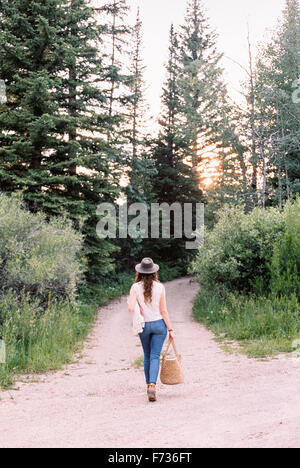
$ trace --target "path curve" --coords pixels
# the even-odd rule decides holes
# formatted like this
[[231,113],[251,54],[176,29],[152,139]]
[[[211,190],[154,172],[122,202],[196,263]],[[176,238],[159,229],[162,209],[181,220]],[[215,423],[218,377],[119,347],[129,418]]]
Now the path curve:
[[126,309],[126,298],[114,301],[100,311],[97,322],[85,346],[83,356],[79,363],[67,366],[63,371],[42,376],[39,383],[17,383],[18,391],[0,392],[0,447],[51,447],[106,447],[110,448],[159,447],[169,448],[220,447],[300,447],[300,363],[286,357],[266,362],[248,359],[244,356],[225,354],[213,339],[213,335],[202,326],[194,322],[191,317],[192,304],[197,292],[197,285],[184,278],[166,284],[169,310],[177,333],[177,345],[182,354],[186,377],[185,385],[170,387],[158,384],[158,401],[152,405],[146,401],[143,370],[134,368],[131,364],[143,354],[138,339],[132,334]]

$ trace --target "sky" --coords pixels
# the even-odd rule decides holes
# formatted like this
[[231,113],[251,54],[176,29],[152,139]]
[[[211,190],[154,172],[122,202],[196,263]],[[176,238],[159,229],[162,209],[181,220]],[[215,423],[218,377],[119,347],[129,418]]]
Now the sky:
[[[236,101],[242,100],[239,93],[240,83],[245,77],[245,73],[239,65],[235,64],[233,60],[248,68],[248,56],[247,33],[249,27],[254,57],[257,45],[263,40],[269,37],[272,29],[276,28],[277,22],[285,5],[285,0],[203,0],[210,23],[219,35],[218,44],[219,51],[225,54],[221,64],[225,70],[225,79],[228,85],[230,96]],[[187,0],[127,0],[131,9],[130,18],[133,22],[139,5],[143,24],[143,37],[144,45],[143,56],[146,67],[145,78],[147,85],[147,99],[150,106],[151,115],[158,116],[160,109],[160,99],[163,83],[165,79],[165,72],[163,66],[168,58],[168,46],[170,25],[172,21],[176,27],[183,23]]]

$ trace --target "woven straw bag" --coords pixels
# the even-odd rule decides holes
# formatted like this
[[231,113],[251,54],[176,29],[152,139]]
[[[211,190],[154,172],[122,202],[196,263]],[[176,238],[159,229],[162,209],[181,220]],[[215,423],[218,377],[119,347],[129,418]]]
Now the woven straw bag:
[[[182,368],[182,358],[178,353],[175,345],[174,340],[169,340],[166,350],[163,355],[161,370],[160,377],[161,382],[166,385],[173,385],[182,384],[184,381],[184,376]],[[175,357],[168,357],[167,355],[171,342],[175,353]]]

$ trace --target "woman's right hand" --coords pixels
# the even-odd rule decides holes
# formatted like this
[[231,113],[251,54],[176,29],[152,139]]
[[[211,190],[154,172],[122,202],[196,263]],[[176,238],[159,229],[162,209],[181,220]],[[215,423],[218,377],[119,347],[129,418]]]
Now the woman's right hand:
[[169,331],[169,338],[171,341],[174,340],[174,335],[175,337],[174,331]]

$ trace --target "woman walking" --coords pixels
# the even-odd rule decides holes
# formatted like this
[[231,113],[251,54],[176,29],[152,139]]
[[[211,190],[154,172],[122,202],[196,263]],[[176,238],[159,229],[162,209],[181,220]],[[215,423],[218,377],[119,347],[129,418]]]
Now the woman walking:
[[137,273],[135,283],[131,289],[128,304],[129,313],[133,313],[137,304],[140,308],[145,323],[143,331],[139,335],[142,345],[144,353],[144,369],[147,386],[147,393],[149,401],[156,401],[156,384],[158,376],[161,351],[168,331],[171,341],[174,337],[174,333],[171,324],[167,309],[165,287],[159,282],[157,273],[159,269],[158,265],[154,264],[153,260],[149,258],[144,258],[142,262],[135,267]]

